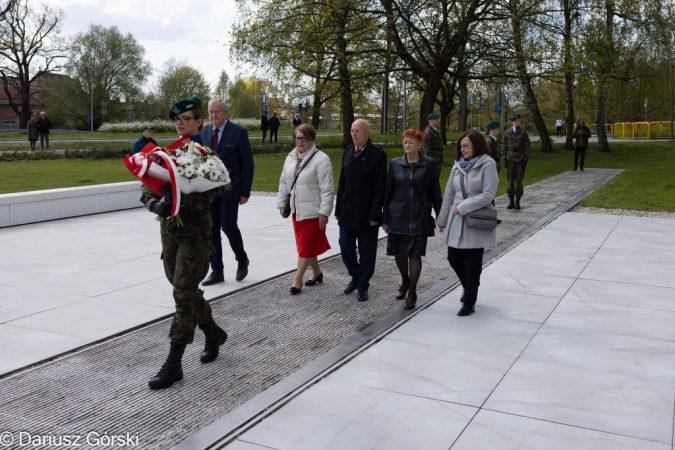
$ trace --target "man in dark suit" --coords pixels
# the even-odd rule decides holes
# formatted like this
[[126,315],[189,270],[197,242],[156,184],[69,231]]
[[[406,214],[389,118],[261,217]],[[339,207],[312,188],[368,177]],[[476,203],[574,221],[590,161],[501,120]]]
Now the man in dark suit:
[[[381,226],[387,174],[387,156],[383,149],[370,141],[370,124],[364,119],[358,119],[352,124],[351,133],[354,144],[346,149],[343,156],[335,207],[335,216],[340,228],[339,242],[343,261],[351,278],[350,282],[344,290],[345,295],[357,290],[357,298],[360,302],[368,300],[369,281],[375,270],[379,226]],[[360,259],[357,261],[357,240]]]
[[280,126],[280,121],[278,117],[277,116],[276,112],[272,112],[272,116],[269,120],[270,136],[270,145],[272,142],[273,137],[274,139],[274,143],[277,143],[278,131],[278,130]]
[[[262,140],[262,144],[266,143],[265,142],[266,136],[269,126],[269,121],[266,115],[266,111],[265,113],[264,111],[261,117],[261,122]],[[271,140],[270,138],[270,142],[271,144]]]
[[212,242],[216,252],[210,259],[212,272],[202,283],[203,286],[224,282],[224,269],[220,229],[225,233],[238,263],[235,280],[240,281],[244,279],[248,273],[249,260],[244,249],[243,240],[237,223],[239,205],[246,204],[250,196],[254,170],[254,161],[247,131],[244,127],[233,123],[227,119],[228,109],[223,100],[211,100],[208,105],[209,119],[212,123],[206,126],[200,134],[206,143],[212,147],[218,154],[229,172],[231,180],[231,188],[227,190],[221,187],[221,192],[211,204],[211,213],[213,221]]

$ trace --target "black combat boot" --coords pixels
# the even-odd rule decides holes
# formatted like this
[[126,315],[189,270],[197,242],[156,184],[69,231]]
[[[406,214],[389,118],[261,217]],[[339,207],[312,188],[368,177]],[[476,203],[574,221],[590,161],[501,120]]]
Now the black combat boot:
[[183,374],[181,361],[185,349],[185,345],[172,342],[171,345],[169,355],[158,373],[148,381],[148,384],[151,389],[164,389],[170,387],[175,382],[183,379]]
[[510,202],[508,206],[507,205],[507,209],[513,209],[515,208],[514,201],[514,197],[513,195],[509,195],[509,198]]
[[208,363],[216,359],[219,354],[219,347],[224,344],[227,338],[227,333],[222,329],[213,320],[207,325],[200,325],[199,328],[204,332],[206,340],[205,341],[205,348],[200,357],[201,362]]
[[516,196],[515,203],[515,208],[516,210],[520,210],[521,209],[520,202],[521,196]]

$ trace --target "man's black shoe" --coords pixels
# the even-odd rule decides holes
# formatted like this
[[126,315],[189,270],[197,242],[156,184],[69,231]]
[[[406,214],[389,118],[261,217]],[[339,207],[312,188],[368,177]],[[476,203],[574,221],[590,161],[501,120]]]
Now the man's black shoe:
[[475,312],[475,310],[474,306],[469,306],[465,304],[462,308],[458,311],[457,316],[467,316]]
[[355,279],[352,279],[343,292],[346,294],[348,294],[356,290],[356,286],[357,282]]
[[202,286],[207,286],[215,284],[224,282],[224,273],[219,273],[213,272],[202,282]]
[[176,382],[183,379],[183,374],[181,361],[185,349],[185,345],[174,343],[172,341],[171,345],[169,355],[158,373],[148,381],[149,388],[154,390],[167,388]]
[[366,301],[369,299],[368,292],[366,291],[359,291],[357,295],[357,300],[360,301]]
[[236,281],[241,281],[247,276],[248,272],[249,261],[247,257],[246,260],[238,263],[238,266],[236,274]]

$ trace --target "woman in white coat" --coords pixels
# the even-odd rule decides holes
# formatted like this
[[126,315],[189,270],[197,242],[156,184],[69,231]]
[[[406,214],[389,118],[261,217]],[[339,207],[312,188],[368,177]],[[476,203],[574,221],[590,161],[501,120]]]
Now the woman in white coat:
[[286,159],[280,178],[277,207],[282,215],[287,198],[290,193],[290,205],[298,254],[297,271],[290,290],[291,295],[300,294],[304,274],[308,266],[312,266],[312,275],[306,283],[307,287],[323,282],[323,276],[318,261],[318,256],[331,248],[326,237],[326,226],[333,209],[335,192],[331,160],[328,156],[317,149],[315,143],[316,131],[311,124],[301,124],[295,130],[296,148],[290,152]]
[[[448,259],[459,279],[464,290],[462,297],[463,305],[457,314],[459,316],[466,316],[474,313],[482,267],[484,247],[496,247],[496,230],[487,231],[468,228],[466,224],[466,215],[492,203],[498,187],[498,175],[495,162],[489,155],[489,149],[485,141],[477,131],[470,131],[462,134],[458,139],[455,154],[456,161],[448,180],[437,224],[443,233],[442,241],[448,248]],[[461,186],[462,175],[464,179],[467,198],[465,200]]]

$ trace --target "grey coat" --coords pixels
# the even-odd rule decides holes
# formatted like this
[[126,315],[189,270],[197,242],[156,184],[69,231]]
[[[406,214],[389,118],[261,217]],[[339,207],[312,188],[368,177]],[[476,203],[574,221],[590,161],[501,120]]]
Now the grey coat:
[[[446,246],[461,249],[496,247],[496,231],[481,231],[467,228],[464,219],[467,214],[490,204],[494,198],[498,185],[498,177],[495,161],[488,155],[483,155],[480,159],[468,173],[463,171],[456,161],[447,183],[439,216],[437,220],[437,225],[446,227],[441,240]],[[460,182],[460,171],[465,173],[465,183],[467,194],[467,200],[463,198]],[[459,210],[459,215],[452,214],[455,208]]]

